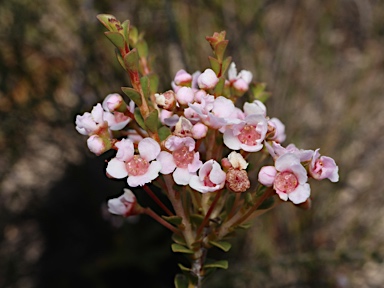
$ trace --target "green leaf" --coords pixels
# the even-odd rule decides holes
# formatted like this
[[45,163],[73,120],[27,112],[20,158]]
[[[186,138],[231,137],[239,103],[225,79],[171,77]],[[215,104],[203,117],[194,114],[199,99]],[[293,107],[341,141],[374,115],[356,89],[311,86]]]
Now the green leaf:
[[184,245],[185,247],[186,243],[184,237],[178,234],[173,234],[172,236],[172,240],[176,243],[182,245]]
[[228,261],[226,260],[221,260],[219,261],[218,261],[210,263],[204,265],[204,269],[209,268],[214,268],[227,269],[228,267]]
[[137,43],[136,42],[136,47],[138,51],[139,55],[139,57],[144,57],[145,59],[148,55],[148,47],[147,42],[143,39],[139,39]]
[[218,60],[217,59],[210,56],[209,55],[209,59],[212,69],[216,74],[217,75],[219,75],[221,66]]
[[108,31],[103,33],[107,36],[107,37],[116,47],[120,49],[124,49],[125,43],[125,42],[124,38],[122,34],[118,32],[114,32]]
[[198,214],[192,214],[191,213],[190,218],[191,223],[195,224],[196,226],[200,226],[202,224],[204,217],[202,215]]
[[210,244],[224,251],[224,252],[228,252],[231,248],[232,245],[228,242],[224,241],[215,242],[217,241],[209,241]]
[[131,21],[127,20],[123,22],[121,26],[122,26],[123,30],[123,35],[128,45],[129,43],[129,36],[130,22]]
[[142,105],[142,101],[140,93],[136,90],[132,88],[128,87],[121,87],[122,91],[138,106],[140,106]]
[[275,199],[274,197],[270,197],[266,199],[257,209],[258,210],[264,210],[270,208],[272,205],[273,207],[274,201],[275,203]]
[[115,49],[116,56],[120,65],[126,70],[126,69],[123,58],[122,57],[118,49]]
[[138,40],[138,29],[136,27],[132,26],[130,28],[129,40],[130,38],[130,43],[132,43],[132,46],[135,46]]
[[256,84],[252,84],[250,89],[253,99],[249,99],[252,101],[254,100],[258,100],[264,103],[265,103],[268,98],[270,97],[270,93],[265,91],[266,87],[266,84],[264,83],[258,83]]
[[188,279],[185,275],[181,274],[177,274],[175,277],[174,282],[175,288],[188,288],[189,283]]
[[214,94],[218,96],[221,96],[222,94],[223,89],[224,89],[225,80],[222,76],[221,78],[220,76],[219,81],[216,85],[214,90]]
[[140,78],[140,81],[143,92],[145,99],[149,99],[150,95],[149,80],[148,76],[144,76]]
[[215,54],[220,62],[223,60],[224,54],[229,41],[228,40],[224,40],[219,42],[218,42],[215,47]]
[[162,215],[164,216],[160,216],[168,222],[175,225],[180,225],[182,222],[182,218],[179,216],[166,216]]
[[193,254],[194,252],[186,247],[182,245],[175,243],[174,242],[171,246],[172,251],[175,252],[189,254]]
[[230,64],[232,60],[232,57],[228,56],[230,57],[228,57],[222,62],[221,75],[224,75]]
[[99,21],[110,31],[117,31],[117,29],[114,23],[119,23],[117,19],[113,15],[109,14],[100,14],[96,16]]
[[256,193],[256,197],[258,197],[262,195],[263,195],[267,188],[266,186],[262,185],[260,185],[257,190]]
[[249,229],[252,225],[252,223],[250,222],[246,223],[244,223],[238,226],[237,227],[241,229]]
[[191,268],[186,267],[183,265],[179,263],[178,265],[181,270],[185,272],[190,272],[191,270]]
[[142,116],[139,108],[136,108],[134,112],[135,119],[138,124],[142,129],[146,130],[146,128],[143,117]]
[[160,138],[160,141],[164,141],[170,134],[171,136],[171,131],[168,127],[164,126],[163,126],[158,129],[158,133]]
[[128,69],[133,72],[137,72],[139,68],[139,60],[137,51],[135,48],[125,55],[124,59],[124,63],[127,69]]
[[159,82],[159,78],[157,74],[153,73],[151,73],[147,75],[147,76],[149,80],[149,85],[150,93],[151,95],[157,93],[158,89]]
[[155,109],[154,110],[150,112],[146,119],[145,118],[144,122],[146,126],[152,133],[156,133],[158,128],[159,120],[158,111],[159,110]]
[[252,194],[250,193],[246,193],[244,198],[245,202],[247,205],[248,206],[253,206],[254,203]]

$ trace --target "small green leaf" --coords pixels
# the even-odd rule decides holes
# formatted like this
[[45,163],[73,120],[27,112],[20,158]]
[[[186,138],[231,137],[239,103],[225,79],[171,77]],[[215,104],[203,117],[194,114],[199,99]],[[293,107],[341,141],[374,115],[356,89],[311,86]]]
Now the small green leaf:
[[132,26],[130,26],[130,32],[129,36],[130,40],[130,43],[132,43],[132,46],[135,46],[138,40],[138,29],[136,27]]
[[121,87],[122,91],[138,106],[140,106],[142,105],[142,101],[140,93],[136,90],[132,88],[128,87]]
[[116,27],[114,23],[118,23],[118,20],[113,15],[109,14],[100,14],[96,16],[99,21],[110,31],[117,31]]
[[188,281],[189,282],[187,277],[185,275],[181,274],[177,274],[175,277],[174,282],[175,288],[188,288],[188,283],[189,285]]
[[149,78],[149,82],[150,94],[152,95],[156,93],[157,93],[158,89],[159,82],[159,78],[157,74],[153,73],[151,73],[146,76]]
[[128,69],[133,72],[137,72],[139,68],[139,60],[137,51],[135,48],[125,55],[124,59],[124,63],[127,69]]
[[252,95],[253,99],[250,99],[251,101],[256,100],[258,100],[264,103],[265,103],[268,98],[270,97],[270,93],[265,91],[266,87],[266,84],[264,83],[258,83],[256,84],[252,84],[251,87],[250,91]]
[[191,270],[191,268],[186,267],[183,265],[179,263],[178,265],[181,270],[185,272],[190,272]]
[[140,81],[143,92],[145,99],[149,99],[150,95],[149,80],[148,76],[144,76],[140,78]]
[[228,57],[222,62],[221,75],[224,75],[230,64],[232,60],[232,57],[230,56]]
[[257,209],[258,210],[264,210],[270,208],[272,205],[273,207],[274,201],[275,203],[275,199],[274,197],[270,197],[266,199]]
[[131,21],[127,20],[123,22],[121,26],[122,26],[123,30],[123,35],[128,45],[129,43],[129,36],[130,22]]
[[204,265],[204,269],[207,268],[214,268],[227,269],[228,267],[228,261],[226,260],[221,260],[219,261],[218,261],[210,263]]
[[139,39],[137,43],[136,42],[136,47],[138,51],[139,55],[139,57],[144,57],[145,59],[148,55],[148,47],[147,42],[143,39]]
[[218,96],[221,96],[222,94],[223,89],[224,89],[225,80],[222,76],[221,78],[220,76],[219,81],[216,85],[214,90],[214,94]]
[[146,126],[152,133],[156,133],[158,128],[159,121],[158,110],[154,109],[154,110],[150,112],[146,119],[145,118],[144,122]]
[[215,242],[217,241],[209,241],[210,244],[224,251],[224,252],[228,252],[231,248],[232,245],[228,242],[224,241]]
[[245,202],[247,205],[248,206],[253,206],[254,203],[252,194],[250,193],[246,193],[244,198]]
[[246,223],[244,223],[238,226],[237,227],[241,229],[249,229],[252,225],[252,223],[250,222]]
[[190,216],[190,221],[197,226],[200,226],[202,224],[204,217],[202,215],[198,214],[193,214],[191,215]]
[[262,195],[263,195],[267,188],[266,186],[262,185],[260,185],[257,190],[256,193],[256,197],[258,197]]
[[194,252],[186,247],[182,245],[175,243],[174,242],[171,246],[172,251],[175,252],[189,254],[193,254]]
[[218,60],[217,59],[210,56],[209,55],[209,59],[212,69],[216,74],[217,75],[219,75],[221,68],[221,66]]
[[215,47],[215,54],[220,62],[223,60],[224,54],[229,41],[228,40],[224,40],[219,42],[218,42]]
[[161,217],[170,223],[176,225],[180,225],[182,222],[182,218],[178,216],[163,216],[165,215],[161,216]]
[[122,57],[118,49],[115,49],[116,55],[117,58],[120,65],[126,70],[126,69],[123,58]]
[[146,130],[146,128],[143,117],[142,116],[139,108],[136,108],[134,112],[134,116],[136,121],[141,128],[145,130]]
[[176,243],[182,245],[184,245],[185,247],[186,243],[184,237],[178,234],[173,234],[172,236],[172,240]]
[[125,43],[125,42],[124,38],[122,34],[118,32],[114,32],[108,31],[103,33],[107,36],[107,37],[116,47],[120,49],[124,49]]
[[163,126],[158,129],[158,133],[160,138],[160,141],[164,141],[170,134],[171,136],[171,131],[168,127],[164,126]]

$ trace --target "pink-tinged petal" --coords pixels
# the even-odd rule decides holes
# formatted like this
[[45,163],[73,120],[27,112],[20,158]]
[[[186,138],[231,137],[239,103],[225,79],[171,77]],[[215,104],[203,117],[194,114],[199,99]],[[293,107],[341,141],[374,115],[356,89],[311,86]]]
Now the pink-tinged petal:
[[101,104],[99,102],[97,105],[93,107],[92,112],[91,110],[92,117],[95,121],[97,123],[103,123],[104,119],[104,113],[105,113],[103,109]]
[[131,187],[143,186],[147,183],[149,183],[153,180],[157,178],[161,169],[161,165],[160,162],[156,161],[152,161],[149,166],[148,170],[145,174],[137,176],[128,176],[127,181],[128,185]]
[[177,150],[183,147],[184,146],[188,147],[189,152],[190,151],[193,151],[195,147],[195,141],[194,139],[190,137],[185,137],[171,136],[167,138],[167,139],[165,142],[165,146],[168,150],[173,151]]
[[125,163],[121,161],[116,158],[112,158],[108,163],[106,170],[107,174],[114,178],[119,179],[127,177],[128,175],[126,168]]
[[116,158],[121,161],[128,161],[133,157],[134,153],[134,147],[133,142],[129,139],[122,139],[122,140],[116,143],[115,146],[118,147],[118,152],[117,150]]
[[171,153],[165,151],[161,151],[156,160],[160,162],[162,167],[160,171],[160,173],[165,174],[169,174],[173,172],[175,170],[176,166],[172,154],[169,154]]
[[278,158],[275,163],[275,166],[278,171],[291,171],[291,167],[295,165],[300,164],[300,160],[299,159],[295,154],[291,153],[286,153]]
[[206,69],[199,77],[198,75],[197,83],[200,89],[209,89],[214,88],[219,81],[219,78],[217,78],[216,73],[211,69]]
[[119,108],[122,104],[123,106],[124,101],[121,95],[117,94],[118,93],[115,93],[107,95],[102,104],[102,106],[105,111],[112,112]]
[[219,96],[214,100],[212,112],[215,116],[225,118],[229,117],[232,114],[235,107],[232,101],[222,96]]
[[216,185],[212,187],[206,186],[205,186],[203,181],[200,181],[198,176],[194,175],[195,176],[192,176],[189,182],[189,186],[193,189],[199,192],[204,193],[213,192],[223,188],[224,184],[222,185]]
[[253,75],[250,71],[246,70],[241,70],[239,74],[238,73],[238,78],[239,78],[243,80],[248,84],[250,84],[252,80],[253,76]]
[[298,186],[295,190],[288,194],[288,198],[295,204],[298,204],[303,203],[309,198],[310,194],[310,185],[307,183]]
[[249,84],[243,79],[239,79],[237,80],[233,83],[233,87],[237,90],[243,92],[244,92],[248,91],[249,87]]
[[258,175],[258,181],[262,184],[268,187],[272,186],[274,182],[277,172],[277,171],[274,166],[265,166],[263,167],[262,167]]
[[126,211],[127,213],[127,208],[125,204],[122,202],[121,202],[120,198],[116,198],[108,200],[108,211],[113,214],[118,215],[125,215]]
[[239,141],[238,137],[233,134],[233,130],[228,129],[224,132],[223,137],[223,141],[224,143],[229,149],[234,150],[238,150],[241,148],[241,144],[243,144]]
[[105,142],[104,139],[97,135],[91,135],[87,140],[87,145],[90,151],[96,154],[97,155],[99,155],[103,153],[108,149],[110,148],[110,144],[108,148],[107,146],[107,144],[109,140],[107,138]]
[[266,107],[261,101],[257,100],[253,101],[255,102],[250,103],[248,102],[244,103],[243,108],[244,112],[246,116],[251,115],[261,115],[266,116]]
[[298,163],[298,164],[291,165],[290,170],[291,171],[293,172],[298,180],[299,183],[302,184],[306,183],[308,179],[307,172],[307,170],[300,164],[302,163]]
[[277,118],[273,118],[268,122],[275,128],[275,132],[272,138],[270,139],[275,140],[279,143],[283,142],[286,138],[285,129],[285,125]]
[[281,200],[286,201],[288,200],[288,194],[284,192],[277,190],[276,191],[276,192]]
[[248,152],[255,152],[259,151],[263,148],[263,144],[259,144],[251,146],[250,145],[242,144],[241,142],[240,147],[241,149]]
[[209,175],[209,178],[211,182],[217,185],[221,185],[221,184],[225,183],[226,175],[226,174],[221,168],[220,164],[213,160],[209,160],[209,161],[213,161],[212,165],[212,169]]
[[198,175],[199,173],[199,179],[200,181],[204,181],[205,177],[207,177],[209,173],[210,173],[212,169],[213,163],[214,160],[208,160],[208,161],[204,163],[200,169]]
[[108,202],[108,211],[113,214],[127,216],[130,214],[136,203],[136,198],[132,191],[128,189],[124,189],[124,194],[117,198],[111,199]]
[[236,79],[237,75],[237,71],[236,64],[233,62],[232,62],[229,67],[228,72],[228,79],[231,81]]
[[194,98],[194,92],[192,88],[188,87],[182,87],[177,91],[176,96],[177,102],[181,104],[182,105],[186,105],[189,103],[193,102]]
[[148,161],[154,160],[159,154],[161,150],[160,145],[154,139],[147,137],[140,141],[138,145],[138,149],[141,157]]
[[173,174],[173,178],[176,184],[181,185],[187,185],[189,182],[192,176],[196,174],[195,173],[191,173],[185,168],[181,168],[177,167]]
[[194,154],[194,158],[191,164],[188,164],[188,171],[193,173],[198,171],[197,170],[202,166],[202,161],[200,160],[200,156],[199,152],[197,152]]

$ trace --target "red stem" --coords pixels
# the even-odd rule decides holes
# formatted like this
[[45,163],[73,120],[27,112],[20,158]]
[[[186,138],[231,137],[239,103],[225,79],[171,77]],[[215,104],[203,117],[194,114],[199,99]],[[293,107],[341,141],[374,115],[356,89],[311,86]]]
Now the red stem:
[[152,199],[161,207],[164,211],[165,212],[170,216],[174,216],[174,215],[164,204],[153,192],[147,185],[144,185],[143,188]]

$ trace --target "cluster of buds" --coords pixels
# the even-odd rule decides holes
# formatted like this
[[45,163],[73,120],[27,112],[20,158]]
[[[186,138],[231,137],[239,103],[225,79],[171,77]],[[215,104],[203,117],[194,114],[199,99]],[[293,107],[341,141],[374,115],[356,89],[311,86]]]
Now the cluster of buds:
[[[281,200],[301,204],[307,202],[310,196],[310,186],[307,179],[338,181],[338,168],[333,159],[319,154],[319,150],[302,150],[291,144],[285,147],[280,144],[286,140],[285,125],[278,119],[269,117],[264,103],[268,95],[265,91],[265,85],[254,83],[252,72],[244,70],[238,72],[230,57],[223,58],[228,42],[225,38],[225,32],[217,33],[207,39],[213,50],[214,57],[209,57],[211,67],[191,74],[184,70],[178,71],[170,85],[172,89],[162,93],[157,92],[158,77],[150,70],[147,57],[148,49],[142,35],[126,21],[122,24],[110,15],[99,15],[99,19],[109,31],[105,34],[118,49],[118,59],[130,78],[133,88],[123,87],[123,91],[130,100],[126,102],[122,96],[115,93],[107,96],[102,104],[97,104],[90,113],[86,112],[76,117],[76,128],[79,133],[89,136],[87,143],[91,152],[99,155],[110,149],[116,150],[115,157],[108,161],[106,173],[109,178],[126,179],[129,187],[138,187],[150,194],[168,215],[161,217],[138,204],[132,191],[127,189],[123,196],[109,201],[109,212],[127,217],[145,212],[173,231],[179,237],[172,249],[176,252],[191,254],[193,260],[205,258],[201,250],[214,246],[227,250],[228,244],[222,238],[250,219],[256,210],[268,210]],[[148,183],[156,185],[167,195],[175,212],[168,210],[152,191]],[[190,270],[198,281],[203,274],[203,267],[193,266]],[[249,97],[245,100],[238,101],[240,97]],[[237,103],[244,103],[240,109]]]

